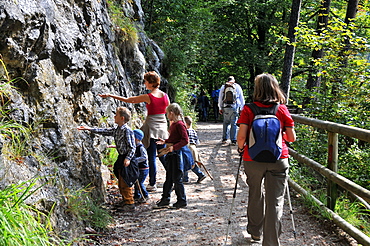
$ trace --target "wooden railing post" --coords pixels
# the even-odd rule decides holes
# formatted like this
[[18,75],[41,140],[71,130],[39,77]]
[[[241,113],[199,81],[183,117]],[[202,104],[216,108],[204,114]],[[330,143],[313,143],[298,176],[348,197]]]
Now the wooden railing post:
[[[337,174],[338,170],[338,133],[328,132],[328,168]],[[334,211],[336,202],[338,195],[338,185],[332,181],[328,179],[327,182],[328,186],[327,199],[327,207],[332,210]]]

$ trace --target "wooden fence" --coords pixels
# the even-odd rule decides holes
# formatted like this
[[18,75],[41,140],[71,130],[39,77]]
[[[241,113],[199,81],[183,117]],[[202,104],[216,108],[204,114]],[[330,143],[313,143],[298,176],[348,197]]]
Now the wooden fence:
[[[317,199],[313,197],[318,204],[330,213],[335,223],[341,228],[363,245],[370,246],[370,238],[340,217],[332,211],[334,209],[338,194],[337,189],[338,185],[356,195],[365,203],[370,203],[370,191],[345,178],[337,173],[338,169],[338,134],[358,139],[363,141],[370,142],[370,130],[367,130],[336,123],[309,118],[298,115],[292,114],[292,116],[295,122],[321,129],[326,130],[328,134],[328,156],[327,167],[324,166],[302,155],[291,149],[289,149],[290,155],[299,162],[308,166],[327,178],[328,186],[328,198],[326,207]],[[309,195],[310,194],[293,181],[289,179],[289,183],[296,191],[305,195]]]

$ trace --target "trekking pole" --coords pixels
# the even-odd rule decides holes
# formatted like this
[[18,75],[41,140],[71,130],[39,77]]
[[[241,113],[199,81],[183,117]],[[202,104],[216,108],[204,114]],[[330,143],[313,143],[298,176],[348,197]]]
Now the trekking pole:
[[208,170],[203,163],[201,159],[200,158],[200,162],[197,162],[197,163],[199,167],[203,167],[203,168],[208,176],[212,179],[210,180],[214,180],[212,176],[209,172]]
[[296,233],[294,220],[293,216],[293,212],[291,202],[289,190],[289,183],[287,180],[287,195],[289,206],[292,223],[293,231],[294,238],[296,239]]
[[142,198],[143,198],[146,203],[146,199],[143,194],[140,184],[138,178],[135,182],[136,186],[137,186]]
[[230,210],[230,214],[229,215],[227,228],[226,235],[225,243],[224,245],[228,244],[227,243],[228,234],[229,230],[229,227],[231,223],[231,219],[232,213],[233,208],[236,195],[238,181],[240,169],[242,161],[242,153],[240,153],[240,159],[237,173],[235,185],[233,195],[232,202]]

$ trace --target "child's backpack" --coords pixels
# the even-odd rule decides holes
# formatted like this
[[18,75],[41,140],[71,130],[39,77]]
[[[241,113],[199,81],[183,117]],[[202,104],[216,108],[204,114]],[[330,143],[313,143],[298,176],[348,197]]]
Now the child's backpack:
[[250,104],[245,104],[251,109],[255,116],[251,125],[249,134],[248,153],[252,160],[259,162],[269,162],[274,163],[280,158],[282,151],[282,137],[281,126],[279,119],[275,116],[278,109],[278,104],[268,108],[260,107],[253,103],[248,103]]
[[236,103],[236,88],[234,84],[230,83],[226,83],[224,86],[224,90],[223,99],[224,104],[228,105],[232,105]]

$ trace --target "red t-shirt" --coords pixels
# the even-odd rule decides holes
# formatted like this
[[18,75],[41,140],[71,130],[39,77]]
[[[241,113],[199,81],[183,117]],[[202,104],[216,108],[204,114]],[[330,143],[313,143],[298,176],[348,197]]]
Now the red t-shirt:
[[166,112],[166,108],[169,104],[169,99],[167,94],[165,93],[164,92],[164,96],[160,98],[154,96],[150,93],[148,93],[148,95],[150,98],[151,103],[149,105],[148,103],[146,104],[147,112],[148,115],[165,114]]
[[[286,127],[294,127],[294,122],[285,104],[280,104],[277,112],[276,115],[280,122],[282,130],[283,130],[284,132]],[[248,106],[244,106],[238,121],[237,124],[244,124],[248,125],[247,136],[247,140],[248,142],[250,129],[249,126],[251,125],[254,118],[254,115],[252,111]],[[283,138],[282,145],[282,153],[280,158],[287,158],[289,157],[289,153],[288,148],[284,139]],[[246,161],[252,161],[247,150],[248,150],[248,146],[246,144],[245,149],[243,156],[243,160]],[[266,105],[259,102],[254,102],[257,106],[262,107],[271,107],[274,105]]]
[[171,125],[169,131],[169,138],[164,142],[168,143],[173,143],[173,150],[178,150],[187,145],[189,141],[187,130],[187,129],[184,122],[180,120],[181,121],[173,122]]

